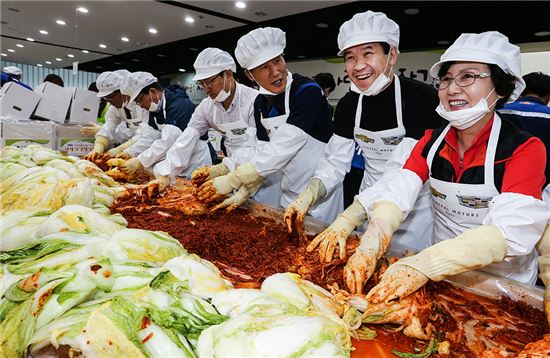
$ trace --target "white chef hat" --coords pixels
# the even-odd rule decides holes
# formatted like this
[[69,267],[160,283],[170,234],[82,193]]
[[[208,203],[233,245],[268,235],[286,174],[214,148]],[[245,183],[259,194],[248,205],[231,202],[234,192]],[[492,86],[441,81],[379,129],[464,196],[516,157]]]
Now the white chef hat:
[[121,89],[124,79],[125,78],[130,75],[130,72],[126,70],[118,70],[113,72],[107,71],[102,73],[97,77],[96,81],[96,85],[99,91],[97,95],[99,97],[103,97],[107,96],[117,90]]
[[142,89],[156,82],[157,82],[157,78],[152,75],[151,73],[138,71],[132,73],[123,80],[122,86],[120,89],[122,94],[130,96],[130,102],[132,102],[139,94]]
[[17,68],[19,67],[11,66],[8,66],[4,67],[2,72],[6,73],[7,74],[18,76],[20,76],[22,73],[21,69]]
[[390,19],[382,12],[374,12],[369,10],[363,13],[355,14],[352,18],[341,25],[337,39],[339,50],[338,56],[342,56],[345,50],[349,48],[363,43],[382,42],[388,43],[392,47],[398,49],[399,45],[400,30],[398,25],[394,21]]
[[231,55],[227,52],[217,48],[207,48],[199,53],[193,65],[197,74],[192,79],[196,81],[205,79],[215,75],[225,70],[231,70],[232,72],[236,72],[236,65]]
[[513,76],[516,78],[515,88],[508,101],[512,101],[519,97],[525,87],[525,83],[521,75],[521,64],[520,49],[518,46],[511,44],[506,36],[496,31],[489,31],[478,34],[472,33],[461,34],[457,39],[445,52],[441,57],[440,61],[433,65],[430,70],[431,77],[436,78],[443,63],[447,62],[462,61],[477,62],[489,64],[494,64],[501,68],[504,72]]
[[286,40],[285,33],[279,28],[268,27],[264,28],[259,28],[251,31],[247,34],[243,36],[238,40],[235,52],[236,59],[243,68],[251,70],[268,61],[282,54],[286,46]]

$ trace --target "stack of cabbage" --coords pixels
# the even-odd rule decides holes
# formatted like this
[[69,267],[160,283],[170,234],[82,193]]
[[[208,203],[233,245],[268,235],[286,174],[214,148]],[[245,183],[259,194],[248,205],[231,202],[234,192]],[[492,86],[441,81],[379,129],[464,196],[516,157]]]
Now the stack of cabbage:
[[78,161],[41,147],[28,147],[24,150],[5,148],[0,155],[0,180],[3,210],[0,226],[0,357],[22,357],[30,353],[36,357],[54,354],[96,357],[297,356],[307,355],[350,356],[350,336],[346,325],[339,316],[342,309],[326,291],[292,274],[278,274],[267,279],[260,290],[233,289],[230,283],[223,279],[215,266],[195,255],[189,255],[176,240],[164,233],[126,228],[127,223],[121,215],[111,215],[107,207],[120,188],[88,161]]
[[125,189],[108,176],[93,163],[73,157],[63,155],[59,152],[36,145],[31,145],[23,149],[12,147],[6,147],[0,153],[0,213],[18,209],[28,209],[41,208],[53,211],[67,204],[77,204],[89,207],[105,208],[111,205],[117,194]]

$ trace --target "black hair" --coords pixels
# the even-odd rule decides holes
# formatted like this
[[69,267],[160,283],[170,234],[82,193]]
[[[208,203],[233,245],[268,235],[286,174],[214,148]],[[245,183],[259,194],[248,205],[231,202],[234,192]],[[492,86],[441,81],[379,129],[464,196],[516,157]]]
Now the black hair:
[[97,93],[98,92],[100,91],[98,89],[96,83],[95,81],[91,83],[90,84],[88,88],[89,91],[92,91]]
[[332,74],[330,73],[319,73],[312,77],[321,87],[322,89],[329,88],[330,93],[331,92],[335,90],[336,85],[335,80]]
[[[506,103],[507,103],[515,88],[516,78],[515,76],[505,73],[498,65],[492,64],[487,64],[489,67],[491,75],[491,79],[495,88],[496,94],[502,97],[497,100],[495,107],[495,109],[502,107]],[[438,77],[441,77],[446,74],[448,70],[454,62],[444,62],[438,72]]]
[[64,83],[63,79],[59,76],[55,74],[51,73],[53,74],[49,74],[45,77],[43,82],[49,82],[53,83],[62,87],[64,87]]
[[540,98],[544,98],[550,95],[550,76],[542,72],[533,72],[523,76],[526,86],[525,90],[522,93],[522,97],[530,94],[534,94]]
[[159,84],[161,83],[155,82],[143,88],[140,92],[140,94],[145,94],[149,92],[149,89],[156,89],[160,91],[163,91],[163,89],[162,85]]
[[388,43],[384,42],[379,42],[382,48],[385,55],[387,55],[389,52],[391,47]]

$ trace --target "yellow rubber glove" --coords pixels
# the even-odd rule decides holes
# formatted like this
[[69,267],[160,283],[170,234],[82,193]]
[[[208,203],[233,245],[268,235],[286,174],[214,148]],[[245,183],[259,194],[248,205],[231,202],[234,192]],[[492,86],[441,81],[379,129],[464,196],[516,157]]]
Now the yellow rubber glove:
[[170,178],[167,176],[161,176],[149,182],[146,187],[147,191],[147,197],[152,198],[156,196],[167,188],[170,183]]
[[550,325],[550,222],[546,227],[544,232],[537,246],[537,250],[539,254],[538,262],[539,264],[539,277],[543,282],[545,286],[544,299],[544,309],[547,320]]
[[198,187],[208,180],[224,175],[228,174],[229,170],[225,164],[221,163],[220,164],[209,166],[204,166],[197,169],[192,172],[192,181],[194,185]]
[[135,141],[134,139],[130,139],[124,143],[114,148],[110,149],[107,153],[108,154],[112,157],[118,157],[119,153],[120,154],[126,149],[135,143]]
[[96,160],[99,156],[99,154],[102,154],[108,146],[110,142],[110,140],[106,137],[98,135],[96,135],[93,150],[84,157],[84,159],[91,161],[92,161]]
[[[393,299],[401,298],[412,293],[425,284],[428,280],[439,281],[448,276],[483,267],[503,260],[507,252],[507,243],[500,229],[494,225],[483,225],[477,228],[466,230],[455,238],[443,241],[423,250],[414,256],[406,257],[393,264],[392,271],[395,275],[388,275],[387,279],[383,276],[380,283],[369,292],[369,299],[374,303],[387,302]],[[405,280],[397,282],[395,278],[397,274],[405,275]],[[398,266],[408,266],[408,268],[402,268]]]
[[127,160],[131,158],[131,156],[128,152],[124,151],[114,157],[122,159]]
[[337,244],[338,244],[340,255],[340,259],[344,259],[346,254],[346,240],[356,227],[362,225],[365,221],[367,217],[367,212],[358,200],[355,200],[345,211],[341,213],[331,225],[313,239],[307,248],[308,253],[312,251],[320,244],[319,251],[319,256],[321,261],[330,262],[332,259]]
[[285,211],[284,218],[288,232],[292,233],[294,227],[297,231],[302,236],[305,236],[305,231],[303,228],[303,223],[305,216],[312,205],[316,203],[318,199],[326,195],[326,189],[321,180],[317,178],[313,178],[309,182],[305,190],[299,194],[297,198],[291,203],[288,206]]
[[214,178],[201,185],[198,191],[198,195],[199,199],[208,202],[216,199],[223,195],[229,194],[234,190],[239,188],[243,184],[252,184],[257,181],[263,179],[256,171],[254,164],[250,163],[245,163],[236,168],[236,170],[225,175]]
[[80,129],[80,133],[84,135],[94,136],[98,133],[101,128],[101,126],[97,124],[93,123],[90,123]]
[[377,261],[384,255],[391,240],[393,234],[397,229],[402,221],[403,217],[400,208],[392,202],[383,200],[373,204],[371,215],[367,229],[361,239],[360,245],[357,247],[356,251],[349,259],[344,269],[344,280],[350,292],[358,294],[362,293],[363,287],[366,282],[372,275],[376,267]]
[[216,205],[209,210],[212,211],[216,211],[223,208],[226,208],[226,211],[229,212],[235,209],[244,203],[250,196],[254,194],[256,190],[260,187],[263,181],[260,180],[252,184],[244,184],[236,191],[234,195],[229,198],[225,199],[222,203]]
[[132,174],[136,172],[138,170],[143,168],[143,166],[139,160],[140,159],[134,158],[127,160],[127,161],[119,158],[115,158],[107,161],[107,164],[111,167],[118,167],[120,171],[125,173],[128,174]]

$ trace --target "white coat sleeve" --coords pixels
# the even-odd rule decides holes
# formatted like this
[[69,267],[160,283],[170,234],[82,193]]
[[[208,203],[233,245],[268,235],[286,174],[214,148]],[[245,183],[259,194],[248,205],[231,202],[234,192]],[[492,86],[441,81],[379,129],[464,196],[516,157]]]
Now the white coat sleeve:
[[110,106],[105,116],[105,122],[100,129],[97,134],[98,135],[108,138],[111,141],[113,141],[115,132],[116,129],[121,122],[120,114],[117,108],[113,106]]
[[531,196],[515,193],[506,192],[494,197],[489,204],[489,212],[483,221],[483,225],[495,225],[501,230],[508,245],[508,249],[507,256],[521,256],[526,255],[532,252],[542,235],[547,224],[550,219],[550,205]]
[[159,139],[161,135],[161,131],[158,130],[151,127],[146,121],[141,123],[136,134],[133,138],[135,142],[132,146],[128,147],[125,151],[132,157],[136,157],[143,152],[148,149],[155,140]]
[[164,176],[175,177],[188,167],[189,163],[192,162],[195,146],[199,140],[200,134],[197,130],[188,126],[178,137],[166,154],[166,158],[155,165],[154,170],[155,177]]
[[194,111],[186,128],[193,128],[201,136],[207,133],[208,129],[212,127],[210,120],[212,120],[212,111],[209,106],[206,97],[199,104]]
[[173,125],[166,124],[162,129],[161,133],[161,137],[153,142],[149,148],[142,153],[137,157],[145,168],[150,168],[156,163],[164,159],[166,154],[172,145],[178,137],[182,132],[179,128]]
[[251,161],[255,166],[257,172],[264,178],[269,175],[276,172],[284,167],[306,143],[308,139],[308,135],[305,131],[291,124],[285,123],[279,127],[273,137],[265,145],[257,147],[254,155]]
[[394,150],[391,155],[388,159],[385,165],[384,170],[384,175],[389,172],[396,170],[401,169],[409,157],[418,140],[409,137],[405,137]]
[[321,180],[325,188],[327,197],[340,183],[342,183],[346,174],[350,170],[354,152],[354,140],[334,134],[330,139],[325,148],[323,157],[320,160],[316,171],[313,177]]
[[423,186],[422,179],[415,173],[407,169],[398,169],[389,172],[386,174],[372,186],[359,193],[356,197],[363,206],[369,215],[372,209],[373,204],[382,200],[387,200],[392,202],[400,208],[403,214],[403,221],[412,210]]
[[231,155],[222,159],[222,163],[226,165],[229,170],[232,171],[238,166],[252,160],[258,147],[269,142],[259,141],[256,136],[256,127],[247,127],[245,134],[245,140],[238,149],[234,151]]

